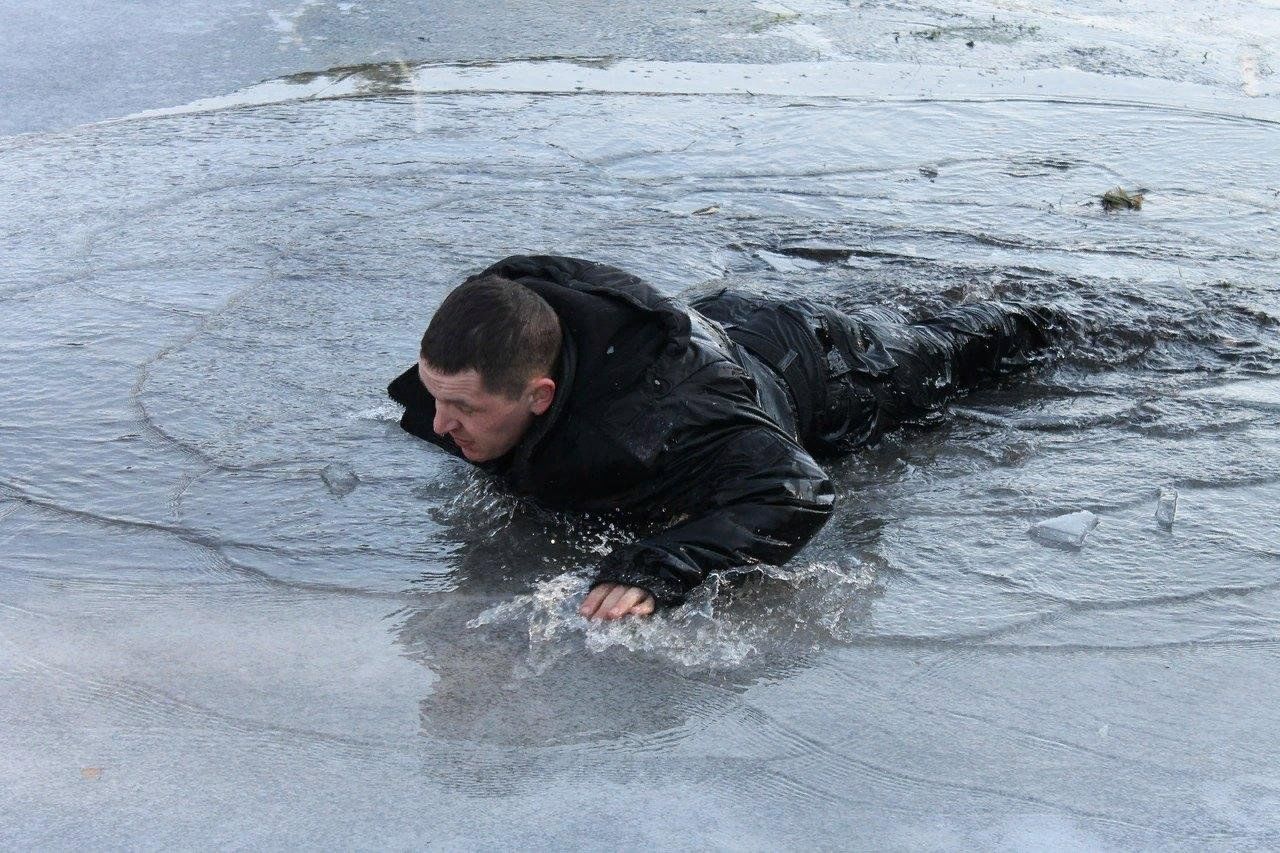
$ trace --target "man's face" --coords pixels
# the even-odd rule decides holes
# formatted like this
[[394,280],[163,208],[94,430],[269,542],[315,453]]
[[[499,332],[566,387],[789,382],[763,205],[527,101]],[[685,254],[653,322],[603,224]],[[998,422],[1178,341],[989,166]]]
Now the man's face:
[[548,376],[532,379],[521,394],[514,399],[487,391],[479,374],[472,368],[452,375],[433,370],[424,359],[418,361],[418,373],[420,380],[436,401],[436,414],[432,428],[437,434],[450,436],[469,462],[485,462],[501,457],[515,446],[531,425],[535,416],[543,414],[549,407],[554,396],[555,384]]

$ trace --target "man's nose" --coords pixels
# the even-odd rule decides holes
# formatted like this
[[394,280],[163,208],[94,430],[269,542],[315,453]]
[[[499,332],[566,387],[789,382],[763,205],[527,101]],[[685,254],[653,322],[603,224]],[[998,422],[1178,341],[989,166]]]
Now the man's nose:
[[444,435],[456,427],[457,423],[456,419],[448,417],[437,408],[433,423],[433,429],[436,434],[440,435]]

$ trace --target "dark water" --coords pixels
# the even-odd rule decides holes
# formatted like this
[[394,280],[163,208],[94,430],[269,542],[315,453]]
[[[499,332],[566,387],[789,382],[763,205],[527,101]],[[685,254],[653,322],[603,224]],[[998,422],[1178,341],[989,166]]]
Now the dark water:
[[[1280,115],[1271,101],[1198,85],[1052,73],[918,76],[901,66],[830,62],[775,67],[541,62],[483,68],[393,65],[298,78],[176,113],[0,141],[0,772],[0,838],[13,846],[398,847],[480,845],[922,849],[1266,848],[1279,841],[1280,456]],[[551,515],[517,502],[398,430],[384,383],[412,359],[422,327],[447,288],[498,256],[548,250],[614,262],[675,293],[719,283],[919,313],[957,301],[1007,296],[1070,308],[1082,322],[1066,359],[957,402],[949,417],[833,464],[840,507],[821,535],[786,569],[649,620],[589,626],[573,613],[598,556],[632,533],[601,519]],[[1051,548],[1026,535],[1031,523],[1080,509],[1102,518],[1082,549]],[[1097,201],[1113,185],[1147,192],[1141,211],[1106,213]],[[1181,493],[1171,531],[1153,519],[1158,487]]]

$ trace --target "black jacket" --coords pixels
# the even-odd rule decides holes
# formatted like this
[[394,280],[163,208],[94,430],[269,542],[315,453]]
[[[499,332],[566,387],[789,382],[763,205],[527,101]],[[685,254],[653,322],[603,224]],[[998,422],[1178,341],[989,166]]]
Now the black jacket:
[[[729,338],[719,326],[676,299],[664,296],[635,276],[606,265],[559,256],[513,256],[486,269],[530,287],[551,305],[561,320],[564,335],[554,403],[505,458],[480,466],[505,480],[511,490],[555,509],[622,510],[670,519],[669,528],[613,551],[600,565],[596,583],[615,582],[646,588],[661,606],[676,604],[709,573],[761,563],[782,564],[807,542],[830,516],[834,497],[830,479],[795,439],[795,409],[777,375]],[[418,380],[416,365],[390,383],[389,396],[406,408],[400,425],[410,433],[461,457],[451,439],[433,433],[434,400]]]

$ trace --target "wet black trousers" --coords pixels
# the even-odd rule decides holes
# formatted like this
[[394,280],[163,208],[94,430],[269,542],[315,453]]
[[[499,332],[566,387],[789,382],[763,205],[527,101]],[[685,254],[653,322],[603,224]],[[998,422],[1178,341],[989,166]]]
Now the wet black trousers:
[[864,446],[903,423],[928,421],[956,394],[972,388],[985,378],[1014,371],[1050,358],[1056,317],[1048,310],[1004,302],[960,305],[930,317],[912,321],[893,309],[867,308],[850,315],[809,300],[773,300],[724,290],[695,301],[693,308],[724,326],[730,338],[775,370],[789,389],[794,403],[799,441],[813,451],[833,452]]

